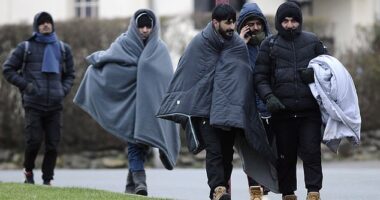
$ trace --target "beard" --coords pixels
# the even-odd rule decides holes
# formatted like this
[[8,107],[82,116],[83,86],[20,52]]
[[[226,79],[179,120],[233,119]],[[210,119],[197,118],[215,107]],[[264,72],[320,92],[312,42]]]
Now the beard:
[[263,40],[264,40],[266,36],[265,37],[265,33],[264,31],[261,31],[254,33],[248,43],[249,44],[252,46],[259,46]]
[[222,26],[219,26],[219,30],[218,31],[222,36],[223,38],[227,40],[231,40],[234,34],[234,30],[232,29],[223,30],[221,27]]

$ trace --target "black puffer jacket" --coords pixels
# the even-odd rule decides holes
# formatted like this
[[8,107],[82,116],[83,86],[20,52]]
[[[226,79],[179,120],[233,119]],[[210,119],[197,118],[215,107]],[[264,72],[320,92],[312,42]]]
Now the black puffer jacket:
[[267,38],[261,45],[256,63],[254,74],[254,80],[257,91],[260,97],[265,100],[270,94],[274,94],[286,106],[286,110],[280,113],[273,113],[273,116],[284,116],[306,115],[319,113],[319,108],[307,84],[303,83],[297,70],[307,67],[310,60],[321,54],[325,54],[326,50],[315,34],[302,31],[302,17],[300,25],[297,30],[289,31],[284,30],[281,25],[281,21],[276,14],[276,27],[278,34]]
[[[74,72],[74,65],[70,47],[66,44],[64,44],[65,52],[66,56],[61,58],[60,65],[60,74],[50,73],[45,73],[41,72],[42,63],[46,44],[36,42],[33,37],[28,40],[29,44],[26,60],[24,61],[25,42],[20,43],[7,59],[3,66],[3,73],[5,78],[11,83],[16,86],[22,91],[23,105],[25,107],[31,107],[40,110],[48,111],[62,109],[62,103],[64,98],[69,92],[73,84],[73,81],[75,77]],[[33,83],[35,90],[32,94],[27,93],[25,89],[28,83]],[[25,66],[24,71],[20,71],[25,61]],[[37,30],[35,26],[33,30]],[[35,21],[38,17],[36,15]],[[64,67],[64,62],[65,64],[65,70]]]

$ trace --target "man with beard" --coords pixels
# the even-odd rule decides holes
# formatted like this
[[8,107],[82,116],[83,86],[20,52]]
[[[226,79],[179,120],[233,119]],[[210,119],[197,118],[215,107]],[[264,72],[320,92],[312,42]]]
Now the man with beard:
[[273,161],[274,157],[266,140],[265,132],[256,109],[253,82],[252,70],[249,64],[248,52],[245,44],[234,31],[235,29],[236,13],[230,5],[220,4],[213,9],[212,20],[189,44],[179,62],[177,69],[157,116],[180,123],[187,133],[194,134],[199,133],[200,139],[204,141],[206,153],[206,170],[210,191],[209,198],[215,200],[230,200],[231,196],[228,192],[229,187],[228,183],[232,172],[233,148],[236,136],[241,135],[255,149]]
[[[257,56],[259,48],[261,43],[270,33],[269,27],[266,19],[258,5],[255,3],[245,3],[240,13],[239,17],[237,21],[237,30],[241,38],[246,42],[247,46],[252,69],[254,69]],[[270,131],[269,124],[269,119],[271,116],[270,112],[267,110],[265,105],[261,99],[258,96],[256,99],[256,105],[265,128],[269,143],[272,144],[272,135]],[[252,200],[261,200],[266,198],[268,196],[262,196],[268,194],[268,188],[263,188],[254,180],[248,176],[249,192]]]
[[312,33],[302,31],[302,14],[299,3],[291,0],[280,5],[276,13],[275,20],[275,26],[279,34],[267,38],[261,45],[256,63],[254,74],[255,84],[257,91],[261,98],[265,100],[268,109],[272,114],[271,123],[271,127],[276,137],[276,145],[279,158],[278,163],[278,171],[279,187],[284,200],[293,200],[298,199],[293,192],[297,189],[296,172],[297,155],[302,159],[303,163],[305,179],[305,185],[308,192],[307,200],[320,200],[319,191],[322,185],[321,149],[320,145],[321,141],[321,124],[322,126],[321,113],[319,107],[309,88],[308,84],[314,82],[314,72],[312,68],[307,68],[310,60],[327,52],[320,40]]
[[70,92],[75,76],[74,66],[72,54],[69,46],[58,39],[55,30],[54,22],[52,16],[46,12],[40,12],[35,15],[33,26],[33,36],[18,45],[5,62],[3,66],[3,74],[7,81],[18,87],[22,94],[22,101],[25,112],[25,133],[26,145],[24,161],[24,167],[25,183],[34,184],[33,170],[35,166],[35,160],[43,140],[45,138],[45,151],[42,166],[42,177],[44,185],[50,185],[53,179],[57,156],[57,150],[61,135],[62,120],[63,100],[66,95]]

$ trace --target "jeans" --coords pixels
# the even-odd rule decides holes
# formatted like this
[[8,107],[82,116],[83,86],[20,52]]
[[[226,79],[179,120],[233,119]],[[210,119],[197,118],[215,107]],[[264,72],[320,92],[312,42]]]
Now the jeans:
[[129,169],[131,172],[144,171],[144,165],[147,151],[147,147],[145,145],[132,143],[128,142],[128,157]]

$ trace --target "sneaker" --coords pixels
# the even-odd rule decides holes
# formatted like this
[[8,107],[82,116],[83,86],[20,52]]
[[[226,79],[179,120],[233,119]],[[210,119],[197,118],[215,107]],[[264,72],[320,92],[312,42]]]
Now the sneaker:
[[269,199],[268,195],[264,195],[262,198],[262,200],[269,200]]
[[307,200],[320,200],[320,196],[319,192],[309,192],[307,196]]
[[283,200],[297,200],[297,196],[293,194],[294,195],[287,195],[282,197]]
[[33,172],[31,171],[29,172],[24,170],[24,174],[25,178],[24,183],[29,184],[34,184],[34,179]]
[[262,187],[258,186],[250,186],[249,188],[250,200],[264,200],[262,199],[263,195],[263,191]]
[[227,188],[223,186],[219,186],[214,189],[213,200],[231,200],[231,196],[227,193],[226,189]]

